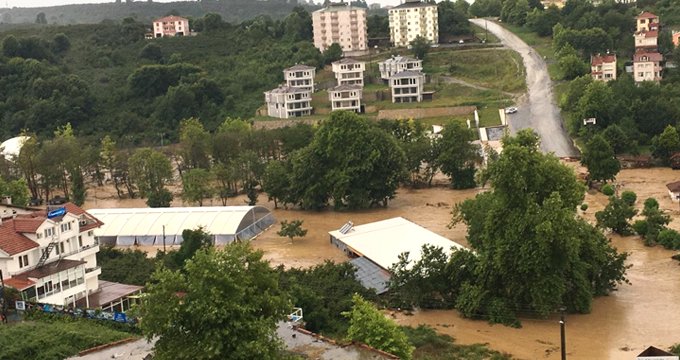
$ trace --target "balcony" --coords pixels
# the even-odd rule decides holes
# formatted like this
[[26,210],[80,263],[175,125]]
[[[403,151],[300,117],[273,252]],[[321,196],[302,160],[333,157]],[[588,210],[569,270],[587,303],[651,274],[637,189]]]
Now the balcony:
[[101,273],[101,267],[99,266],[95,266],[97,267],[87,268],[85,270],[85,278],[91,278],[97,276],[99,276]]

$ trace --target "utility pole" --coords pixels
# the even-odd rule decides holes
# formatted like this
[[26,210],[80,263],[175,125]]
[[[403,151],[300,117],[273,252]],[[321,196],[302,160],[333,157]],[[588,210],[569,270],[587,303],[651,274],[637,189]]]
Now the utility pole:
[[565,324],[565,314],[566,308],[561,306],[560,311],[561,311],[560,322],[561,344],[561,360],[566,360],[566,345]]
[[165,225],[162,226],[163,236],[163,250],[165,254],[166,251],[166,242],[165,229]]

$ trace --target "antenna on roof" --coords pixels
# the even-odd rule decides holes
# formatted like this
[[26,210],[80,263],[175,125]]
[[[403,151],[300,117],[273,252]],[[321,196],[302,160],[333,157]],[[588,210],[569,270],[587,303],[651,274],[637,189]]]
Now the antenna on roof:
[[346,234],[350,231],[351,231],[353,227],[353,223],[352,221],[348,221],[347,223],[340,228],[339,232],[342,234]]

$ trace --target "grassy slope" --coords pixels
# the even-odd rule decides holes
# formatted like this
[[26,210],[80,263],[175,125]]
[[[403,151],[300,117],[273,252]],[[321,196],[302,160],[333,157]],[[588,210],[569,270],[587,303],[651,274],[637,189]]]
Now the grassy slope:
[[76,354],[80,351],[96,346],[131,337],[129,333],[117,331],[95,323],[85,321],[69,322],[54,321],[56,322],[31,321],[8,326],[0,326],[0,360],[31,359],[52,360],[60,360]]

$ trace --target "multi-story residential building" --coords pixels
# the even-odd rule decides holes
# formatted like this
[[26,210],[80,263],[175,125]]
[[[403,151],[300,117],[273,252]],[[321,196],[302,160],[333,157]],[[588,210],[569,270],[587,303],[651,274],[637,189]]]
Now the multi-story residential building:
[[635,48],[638,49],[642,48],[650,50],[655,50],[658,46],[658,34],[659,34],[658,30],[644,30],[635,32],[634,36],[635,40]]
[[306,89],[287,86],[281,86],[265,93],[265,102],[267,106],[268,115],[272,117],[283,118],[299,117],[304,116],[311,115],[312,110],[311,101],[311,91]]
[[388,80],[395,74],[404,71],[422,71],[422,60],[401,56],[393,56],[393,57],[384,61],[379,63],[379,69],[381,76],[382,80]]
[[421,102],[423,99],[423,93],[425,80],[425,76],[422,72],[412,71],[403,71],[393,75],[390,79],[390,86],[392,94],[392,103],[417,102]]
[[635,18],[637,22],[636,29],[637,32],[644,31],[649,31],[658,30],[659,18],[655,14],[648,12],[643,12]]
[[341,3],[332,3],[324,8],[316,11],[312,12],[314,46],[323,52],[334,43],[339,44],[345,54],[359,54],[368,50],[368,43],[366,13],[366,9]]
[[15,288],[20,291],[23,298],[32,301],[63,306],[68,305],[75,305],[77,300],[84,299],[89,308],[88,295],[99,291],[98,275],[102,272],[97,263],[96,254],[100,249],[92,231],[102,225],[100,221],[75,205],[67,202],[64,207],[54,211],[37,211],[26,214],[17,214],[3,218],[0,227],[0,268],[5,277],[5,285]]
[[302,65],[295,65],[291,67],[283,70],[284,74],[284,78],[288,87],[298,88],[308,90],[311,92],[314,92],[314,86],[315,68],[310,66]]
[[591,75],[594,80],[603,81],[607,82],[611,80],[615,80],[617,77],[617,58],[615,54],[608,54],[604,55],[599,54],[591,56]]
[[332,69],[335,75],[337,81],[337,85],[358,85],[363,86],[364,80],[365,63],[349,58],[344,58],[340,60],[332,63]]
[[438,31],[438,9],[436,4],[426,3],[419,0],[407,0],[402,4],[394,7],[389,10],[390,39],[394,46],[399,47],[407,47],[418,35],[428,40],[431,44],[438,44],[439,40]]
[[338,110],[344,110],[348,111],[361,112],[361,103],[363,87],[360,85],[340,85],[333,88],[328,91],[333,111]]
[[662,78],[662,69],[663,56],[657,52],[639,52],[634,55],[633,64],[633,73],[635,82],[652,81],[659,82]]
[[191,35],[188,19],[182,17],[176,16],[168,16],[154,20],[153,25],[153,37],[157,38],[164,37],[183,36],[187,36]]
[[549,7],[554,5],[555,6],[560,9],[561,9],[565,6],[566,2],[566,0],[541,0],[541,4],[547,9]]

